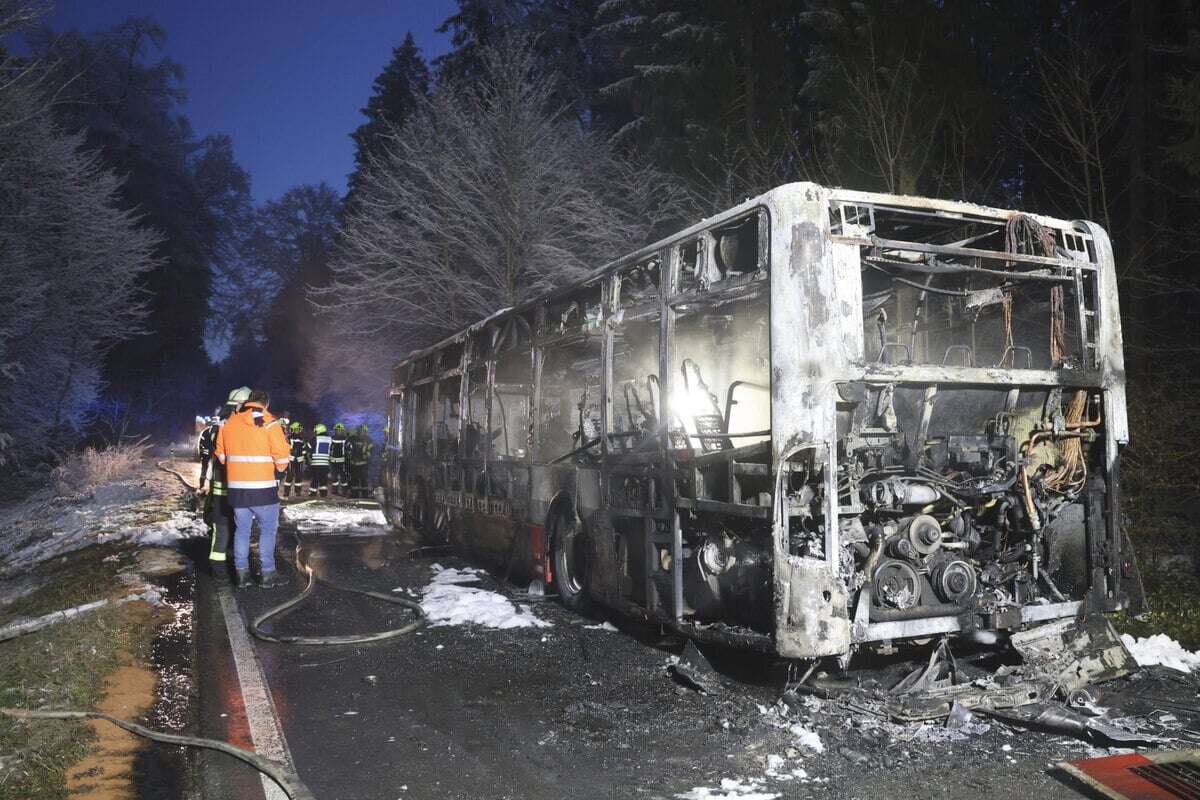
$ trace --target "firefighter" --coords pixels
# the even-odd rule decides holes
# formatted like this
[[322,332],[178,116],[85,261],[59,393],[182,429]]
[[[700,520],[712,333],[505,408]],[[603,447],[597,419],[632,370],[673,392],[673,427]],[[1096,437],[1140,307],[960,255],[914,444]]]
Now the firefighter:
[[255,519],[259,525],[259,584],[266,589],[280,583],[275,564],[275,540],[279,515],[278,478],[289,466],[290,448],[280,422],[268,412],[269,398],[265,391],[257,389],[250,393],[248,400],[229,419],[218,432],[215,456],[226,468],[228,503],[232,506],[235,521],[234,538],[234,564],[238,588],[247,587],[250,582],[250,548],[251,530]]
[[327,496],[330,471],[330,452],[332,441],[324,424],[316,424],[313,429],[313,434],[308,442],[307,453],[308,473],[312,477],[308,494],[312,496],[319,492],[321,497]]
[[332,494],[345,496],[348,491],[348,478],[346,470],[347,433],[345,425],[339,422],[335,424],[331,439],[330,456],[330,479]]
[[347,458],[349,466],[350,496],[365,498],[369,496],[369,487],[368,482],[369,466],[373,449],[373,444],[369,434],[369,427],[363,423],[351,436],[348,441],[347,452]]
[[233,513],[228,501],[224,465],[214,458],[217,440],[221,426],[249,398],[250,390],[247,386],[231,390],[224,406],[218,411],[217,415],[201,433],[199,447],[202,465],[197,494],[203,498],[203,518],[209,530],[210,540],[210,549],[208,558],[213,575],[220,580],[228,574],[224,567],[233,525]]
[[302,492],[304,477],[305,465],[307,460],[309,443],[304,434],[302,425],[299,421],[291,423],[289,433],[290,457],[288,468],[283,484],[283,498],[288,498],[294,490],[298,497]]

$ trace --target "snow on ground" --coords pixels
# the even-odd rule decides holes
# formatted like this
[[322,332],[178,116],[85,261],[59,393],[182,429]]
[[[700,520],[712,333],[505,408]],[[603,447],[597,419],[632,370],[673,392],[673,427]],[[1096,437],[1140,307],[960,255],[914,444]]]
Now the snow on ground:
[[140,545],[161,546],[173,546],[186,539],[207,536],[207,529],[199,515],[195,513],[175,510],[168,519],[139,528],[125,529],[101,535],[97,541],[128,540]]
[[284,505],[283,513],[286,520],[294,524],[301,533],[320,533],[335,532],[341,535],[375,536],[388,533],[388,524],[381,509],[364,506],[351,506],[315,501]]
[[1140,666],[1150,666],[1159,665],[1187,673],[1200,670],[1200,652],[1188,652],[1176,641],[1164,634],[1156,634],[1143,638],[1137,638],[1124,633],[1120,639]]
[[763,791],[763,782],[750,779],[746,780],[722,779],[719,788],[696,787],[686,793],[674,795],[680,800],[773,800],[780,797],[780,793]]
[[430,583],[422,592],[421,605],[432,626],[443,626],[473,624],[495,629],[504,629],[528,627],[550,627],[551,623],[537,618],[529,605],[512,603],[502,594],[466,585],[479,582],[484,574],[481,570],[445,568],[436,563],[430,566],[434,573]]

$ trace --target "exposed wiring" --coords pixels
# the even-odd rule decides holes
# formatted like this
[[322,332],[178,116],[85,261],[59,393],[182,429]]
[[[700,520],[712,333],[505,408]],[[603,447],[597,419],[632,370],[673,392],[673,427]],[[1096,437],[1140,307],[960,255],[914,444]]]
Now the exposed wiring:
[[249,764],[273,780],[287,795],[291,800],[316,800],[315,796],[291,769],[254,753],[220,740],[158,732],[137,724],[101,712],[68,710],[35,710],[8,708],[0,708],[0,714],[16,719],[26,720],[35,719],[67,720],[96,719],[105,721],[138,736],[162,743],[215,750],[231,756]]
[[1057,366],[1066,362],[1069,354],[1066,343],[1064,291],[1062,286],[1055,286],[1050,289],[1051,314],[1050,331],[1050,353],[1052,366]]
[[1005,344],[1004,355],[999,366],[1003,366],[1003,361],[1011,358],[1013,368],[1015,368],[1016,362],[1016,353],[1013,329],[1013,297],[1011,292],[1005,292],[1002,297],[1002,302]]
[[1087,474],[1086,460],[1083,453],[1080,429],[1099,426],[1100,420],[1083,420],[1087,404],[1087,391],[1079,390],[1074,395],[1065,415],[1066,440],[1060,443],[1061,463],[1043,479],[1044,485],[1051,490],[1063,493],[1070,493],[1080,490],[1086,484]]

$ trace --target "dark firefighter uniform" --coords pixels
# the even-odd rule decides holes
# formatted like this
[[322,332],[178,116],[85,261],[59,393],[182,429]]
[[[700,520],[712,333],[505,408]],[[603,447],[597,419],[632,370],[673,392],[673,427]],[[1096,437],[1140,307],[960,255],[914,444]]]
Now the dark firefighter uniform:
[[327,433],[327,427],[323,424],[317,424],[313,430],[313,436],[309,439],[307,456],[308,470],[311,479],[309,491],[310,496],[314,495],[319,491],[321,497],[327,496],[330,471],[330,454],[332,439]]
[[298,422],[291,422],[288,436],[290,455],[288,467],[283,480],[283,498],[289,497],[293,491],[299,496],[301,494],[309,446],[309,441],[304,435],[302,425]]
[[202,493],[207,482],[208,489],[204,496],[203,514],[205,522],[209,529],[210,539],[209,561],[214,573],[219,577],[225,574],[224,566],[233,528],[233,510],[228,501],[228,490],[225,466],[215,457],[216,442],[221,427],[233,412],[248,399],[250,391],[247,387],[230,391],[227,402],[218,414],[217,418],[201,432],[199,447],[201,458],[201,473],[199,485]]
[[347,459],[349,467],[350,493],[352,497],[365,498],[369,496],[369,468],[373,447],[373,443],[369,435],[369,428],[364,423],[349,439],[347,445]]
[[330,458],[330,480],[332,492],[338,495],[347,495],[349,484],[346,459],[348,438],[345,425],[341,423],[336,423],[331,437]]

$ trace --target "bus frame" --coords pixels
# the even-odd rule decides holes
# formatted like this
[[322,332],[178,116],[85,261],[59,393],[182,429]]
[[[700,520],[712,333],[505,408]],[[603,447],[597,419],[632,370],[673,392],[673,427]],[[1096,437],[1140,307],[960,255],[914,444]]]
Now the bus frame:
[[[593,602],[696,638],[796,658],[847,657],[860,646],[942,635],[1018,629],[1045,621],[1141,606],[1140,580],[1120,524],[1120,447],[1128,441],[1120,318],[1112,248],[1101,226],[957,202],[794,184],[783,185],[597,269],[584,279],[490,317],[402,361],[392,370],[384,471],[385,511],[394,526],[412,528],[515,576],[556,585],[567,604],[580,610]],[[1071,292],[1066,312],[1051,301],[1060,334],[1070,333],[1072,358],[1042,366],[1041,344],[1012,340],[984,366],[986,341],[935,347],[920,318],[934,292],[998,318],[1002,304],[1008,340],[1013,339],[1009,295],[1044,284]],[[927,465],[925,447],[949,448],[951,462],[997,458],[1011,485],[991,503],[964,501],[955,492],[980,491],[985,478],[954,469],[928,485],[892,463],[878,474],[898,477],[845,487],[862,468],[847,465],[849,435],[873,458],[899,442],[901,459]],[[903,543],[922,523],[920,508],[893,498],[894,514],[880,496],[913,488],[954,503],[997,543],[988,564],[961,556],[975,573],[946,566],[967,549],[951,532],[955,516],[938,520],[936,565]],[[714,395],[676,333],[684,325],[713,337],[691,341],[689,353],[736,353],[759,381],[735,379]],[[941,396],[1001,405],[987,429],[928,435]],[[1041,489],[1074,437],[1084,444],[1087,479],[1062,495]],[[887,299],[904,320],[865,310],[864,279],[878,272],[893,282]],[[548,401],[550,362],[567,349],[576,359],[555,371],[559,383],[587,371],[580,396]],[[983,585],[1013,538],[1026,553],[1016,581]],[[767,429],[731,430],[731,415],[744,404],[770,405]],[[654,347],[653,374],[621,380],[627,354]],[[1051,249],[1041,255],[1010,240],[1015,221],[1041,233]],[[1005,282],[985,290],[937,289],[933,280],[956,276]],[[1049,571],[1053,557],[1075,562],[1073,591],[1055,589]],[[1079,397],[1094,423],[1062,423],[1059,397]],[[551,424],[579,421],[569,448],[548,448]],[[713,411],[680,426],[676,409],[696,396]],[[921,397],[903,433],[895,431],[900,395]],[[990,529],[980,523],[1002,497],[1016,505]],[[864,497],[879,502],[879,525],[861,524]],[[767,304],[749,326],[734,312],[751,302]],[[1029,440],[1054,450],[1038,465]],[[1029,434],[1018,454],[1009,422]],[[1048,507],[1074,521],[1056,531]],[[938,600],[911,605],[910,587],[930,598]],[[963,600],[955,592],[965,581],[977,594]],[[886,582],[862,564],[893,570]],[[1056,541],[1069,541],[1070,554],[1054,556]]]

